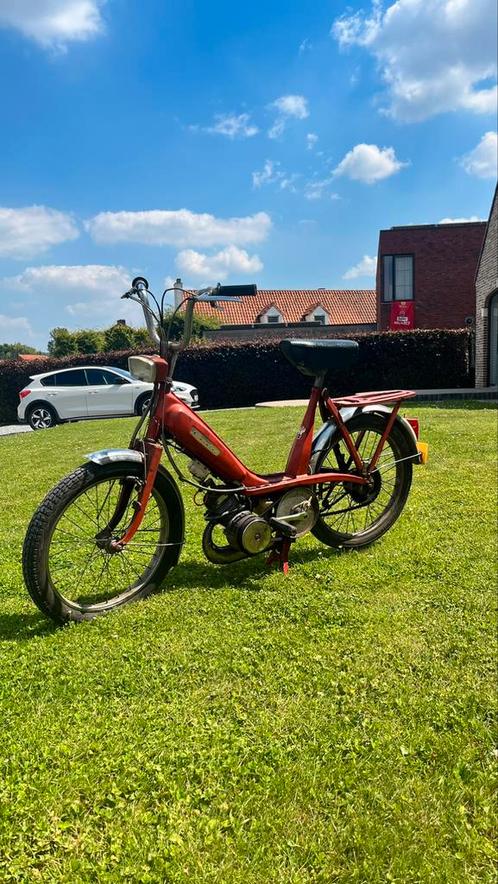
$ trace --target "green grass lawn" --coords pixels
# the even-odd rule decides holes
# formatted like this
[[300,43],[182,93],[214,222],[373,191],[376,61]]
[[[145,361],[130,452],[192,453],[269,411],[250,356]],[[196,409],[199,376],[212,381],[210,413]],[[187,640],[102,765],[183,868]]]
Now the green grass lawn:
[[[421,418],[421,437],[430,443],[430,465],[414,469],[413,490],[402,518],[382,540],[363,552],[337,553],[306,537],[294,546],[289,577],[267,571],[261,557],[219,569],[203,560],[200,545],[203,519],[186,488],[187,544],[162,593],[95,622],[58,629],[38,613],[24,590],[19,562],[26,524],[44,493],[92,449],[126,445],[133,420],[66,425],[50,431],[0,439],[0,880],[30,882],[206,882],[249,884],[320,882],[494,882],[492,769],[496,762],[492,728],[495,703],[495,547],[496,412],[488,406],[458,407],[414,407],[407,410]],[[299,420],[299,410],[249,410],[212,413],[211,422],[252,467],[264,471],[280,469]]]

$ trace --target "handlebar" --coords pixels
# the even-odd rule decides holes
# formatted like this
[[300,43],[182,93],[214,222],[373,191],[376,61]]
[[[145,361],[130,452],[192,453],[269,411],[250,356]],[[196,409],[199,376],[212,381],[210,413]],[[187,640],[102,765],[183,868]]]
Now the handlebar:
[[244,297],[251,297],[257,295],[257,287],[255,284],[243,285],[237,285],[223,286],[219,284],[215,288],[215,293],[222,297],[235,297],[239,298]]
[[[256,284],[223,286],[219,282],[216,286],[203,288],[194,292],[187,292],[184,301],[186,305],[183,337],[180,343],[169,348],[177,352],[187,346],[190,340],[194,308],[197,301],[215,303],[219,301],[239,301],[241,297],[251,297],[257,295],[257,288]],[[149,297],[149,283],[144,277],[137,277],[133,279],[131,289],[121,296],[133,300],[142,307],[148,332],[153,344],[158,346],[161,355],[166,355],[168,344],[163,326],[163,310],[164,292],[160,307],[153,294],[152,298],[157,306],[159,315],[156,315],[150,304]]]

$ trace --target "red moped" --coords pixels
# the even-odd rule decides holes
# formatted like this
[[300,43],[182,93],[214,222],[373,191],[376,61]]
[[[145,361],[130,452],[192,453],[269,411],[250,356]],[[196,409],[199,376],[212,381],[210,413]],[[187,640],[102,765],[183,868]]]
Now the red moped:
[[[160,353],[156,356],[131,356],[128,365],[133,377],[155,384],[148,410],[141,416],[127,449],[107,449],[87,455],[87,463],[59,482],[44,499],[31,520],[24,543],[23,566],[27,589],[40,610],[58,623],[91,619],[160,589],[169,570],[177,564],[184,541],[184,509],[176,478],[196,487],[195,501],[204,508],[203,552],[211,563],[227,565],[263,553],[287,573],[289,550],[296,540],[311,531],[324,544],[338,548],[361,548],[373,542],[391,527],[403,510],[411,486],[413,465],[426,461],[427,446],[418,442],[418,424],[399,415],[400,403],[416,394],[407,390],[392,390],[332,398],[325,386],[328,371],[351,368],[358,356],[358,344],[348,339],[286,340],[279,345],[286,358],[312,382],[310,398],[300,427],[292,443],[285,467],[281,473],[257,474],[247,467],[205,421],[170,391],[177,355],[189,343],[195,304],[205,301],[213,303],[256,294],[256,286],[218,286],[186,293],[180,309],[184,311],[184,333],[181,342],[171,342],[164,328],[164,297],[156,300],[145,279],[138,276],[124,296],[142,305],[150,336]],[[179,467],[177,454],[189,457],[188,467]],[[313,433],[317,408],[323,425]],[[160,462],[165,451],[171,469]]]

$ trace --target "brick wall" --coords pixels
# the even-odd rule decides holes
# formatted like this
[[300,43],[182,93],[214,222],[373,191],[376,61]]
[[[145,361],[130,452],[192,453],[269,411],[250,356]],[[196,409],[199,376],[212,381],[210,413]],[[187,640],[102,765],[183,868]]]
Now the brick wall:
[[412,254],[414,258],[414,280],[415,326],[419,328],[460,328],[464,326],[466,317],[475,315],[475,275],[486,228],[486,222],[473,222],[460,224],[430,225],[394,228],[380,231],[377,282],[378,329],[383,330],[389,329],[390,304],[381,302],[382,254]]
[[[492,296],[498,289],[498,188],[494,198],[485,238],[476,279],[476,387],[489,385],[489,304]],[[496,341],[492,343],[496,346]]]

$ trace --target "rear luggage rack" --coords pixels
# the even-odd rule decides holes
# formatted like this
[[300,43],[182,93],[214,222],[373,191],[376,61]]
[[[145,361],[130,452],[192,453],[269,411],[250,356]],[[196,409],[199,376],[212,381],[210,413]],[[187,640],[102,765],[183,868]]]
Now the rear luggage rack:
[[337,406],[341,407],[350,406],[365,406],[373,404],[390,403],[400,402],[406,399],[412,398],[416,396],[416,392],[411,390],[388,390],[386,391],[376,391],[359,393],[349,396],[336,398],[332,398],[332,402]]

